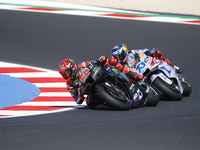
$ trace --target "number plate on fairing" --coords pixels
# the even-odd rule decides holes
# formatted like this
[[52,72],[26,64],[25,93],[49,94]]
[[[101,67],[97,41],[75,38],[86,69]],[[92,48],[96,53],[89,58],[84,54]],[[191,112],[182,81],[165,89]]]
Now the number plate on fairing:
[[143,96],[143,93],[138,89],[136,93],[135,92],[133,99],[134,97],[135,102],[137,102],[141,100]]

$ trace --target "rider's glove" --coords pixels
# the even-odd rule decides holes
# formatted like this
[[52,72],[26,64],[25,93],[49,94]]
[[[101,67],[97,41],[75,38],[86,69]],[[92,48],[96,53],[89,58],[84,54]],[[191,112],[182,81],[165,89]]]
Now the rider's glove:
[[109,59],[108,58],[108,62],[107,60],[106,65],[108,65],[108,67],[112,67],[120,71],[120,72],[124,72],[127,73],[131,70],[126,66],[128,65],[123,64],[125,65],[120,64],[117,59],[113,58]]
[[156,53],[158,49],[156,48],[150,48],[149,51],[151,55],[152,53],[152,55]]
[[106,61],[107,63],[107,58],[105,56],[101,56],[97,61],[99,65],[103,65],[101,66],[105,65]]
[[148,56],[152,56],[150,57],[155,56],[155,54],[157,54],[158,49],[156,48],[151,48],[149,49],[145,52],[144,53]]
[[127,74],[127,76],[131,78],[132,80],[139,81],[143,79],[145,77],[143,76],[131,71],[130,70]]
[[110,59],[108,59],[107,65],[113,67],[117,66],[119,63],[117,60],[118,59],[112,58]]

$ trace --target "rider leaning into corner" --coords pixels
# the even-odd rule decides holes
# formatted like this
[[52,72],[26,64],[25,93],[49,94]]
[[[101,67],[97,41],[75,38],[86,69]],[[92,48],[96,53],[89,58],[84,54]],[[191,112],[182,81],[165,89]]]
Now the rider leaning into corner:
[[177,66],[173,66],[168,59],[165,58],[162,54],[157,48],[153,48],[138,50],[132,50],[128,51],[127,46],[124,44],[121,44],[114,46],[112,50],[112,58],[110,59],[108,59],[104,56],[99,57],[101,58],[100,61],[106,63],[106,64],[110,64],[120,71],[123,72],[125,71],[127,73],[135,79],[139,77],[139,78],[143,78],[137,74],[134,73],[134,69],[137,64],[140,60],[140,55],[144,53],[145,54],[148,56],[154,57],[158,57],[160,59],[164,61],[171,66],[175,68],[177,74],[181,74],[182,73],[182,69],[181,68]]
[[[67,87],[68,90],[76,102],[78,104],[82,104],[85,98],[82,90],[84,87],[84,83],[81,84],[80,80],[82,82],[86,74],[86,69],[90,67],[95,63],[103,66],[107,62],[103,61],[101,56],[98,60],[94,61],[88,61],[80,63],[77,67],[73,59],[64,59],[59,65],[59,69],[58,67],[59,72],[66,81]],[[98,99],[95,97],[90,97],[90,95],[88,95],[86,100],[86,104],[91,108],[93,108],[100,104]],[[125,72],[132,77],[133,77],[134,74],[134,78],[129,82],[132,82],[132,80],[140,80],[144,77],[135,73],[132,73],[132,71],[129,71],[127,67]],[[119,67],[123,68],[123,65],[120,64],[116,65],[116,63],[114,63],[112,64],[112,60],[107,59],[110,63],[111,62],[110,64],[106,64],[110,67],[114,67],[118,69],[119,69]]]
[[[182,83],[184,89],[183,94],[183,96],[189,96],[191,93],[191,87],[185,80],[182,76],[181,73],[183,72],[181,68],[177,66],[173,66],[168,59],[165,58],[160,51],[156,48],[151,48],[139,50],[130,50],[129,52],[125,44],[121,44],[114,46],[112,50],[112,57],[111,59],[107,59],[105,56],[101,56],[100,62],[106,62],[106,64],[112,64],[117,69],[122,72],[126,71],[125,72],[129,75],[129,78],[134,79],[138,78],[139,76],[139,75],[134,73],[135,66],[139,63],[141,59],[140,59],[144,54],[151,57],[156,57],[162,60],[175,69],[176,72]],[[131,77],[132,75],[132,78]],[[143,78],[144,80],[144,77]]]

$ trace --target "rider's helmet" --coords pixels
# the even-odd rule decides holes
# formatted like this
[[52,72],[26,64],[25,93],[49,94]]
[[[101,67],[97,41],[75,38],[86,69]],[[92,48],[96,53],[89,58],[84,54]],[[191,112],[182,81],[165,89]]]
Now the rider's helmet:
[[121,44],[114,46],[112,50],[112,57],[113,57],[119,61],[117,62],[120,62],[122,64],[126,63],[127,58],[128,56],[127,57],[128,53],[128,50],[125,44]]
[[75,79],[77,72],[77,68],[73,59],[65,59],[60,63],[59,68],[59,72],[62,76],[63,78],[67,80],[70,79],[72,80]]

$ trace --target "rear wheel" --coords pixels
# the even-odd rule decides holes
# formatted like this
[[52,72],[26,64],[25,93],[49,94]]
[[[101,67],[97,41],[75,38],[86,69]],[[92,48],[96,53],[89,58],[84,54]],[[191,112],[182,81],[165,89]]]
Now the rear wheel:
[[156,78],[153,82],[152,84],[155,86],[161,91],[168,97],[172,99],[172,100],[179,101],[182,99],[182,93],[181,95],[180,91],[176,90],[176,89],[171,87],[168,85],[163,81],[159,78]]
[[[108,88],[107,88],[104,86],[100,84],[97,88],[97,93],[100,98],[104,101],[106,102],[113,107],[118,109],[121,110],[127,110],[131,108],[131,104],[127,97],[124,94],[124,96],[118,92],[117,93],[112,91]],[[118,90],[120,90],[119,88]]]
[[181,95],[185,96],[189,96],[191,94],[192,90],[191,86],[187,83],[183,82],[182,84],[184,88],[183,94]]
[[147,106],[156,106],[159,102],[159,97],[157,92],[150,86],[149,87],[149,92],[147,96],[147,102],[144,104]]

